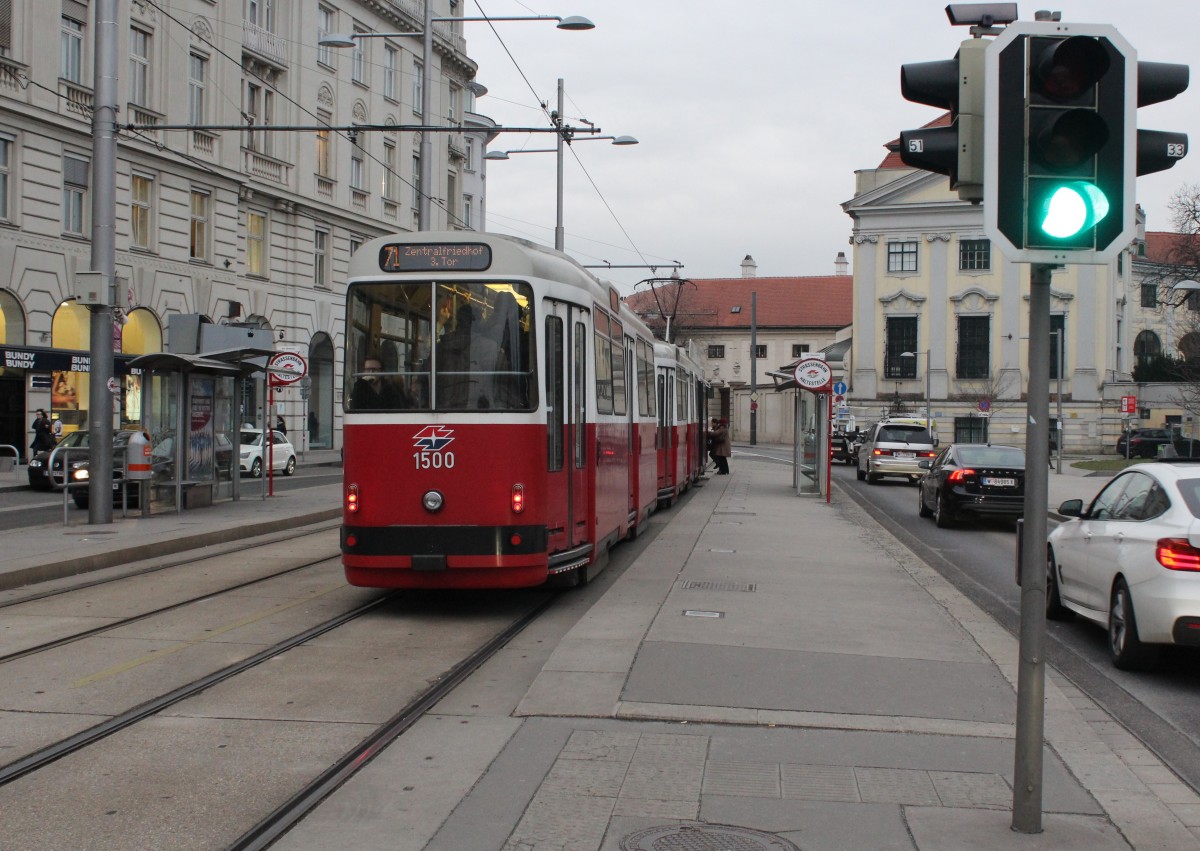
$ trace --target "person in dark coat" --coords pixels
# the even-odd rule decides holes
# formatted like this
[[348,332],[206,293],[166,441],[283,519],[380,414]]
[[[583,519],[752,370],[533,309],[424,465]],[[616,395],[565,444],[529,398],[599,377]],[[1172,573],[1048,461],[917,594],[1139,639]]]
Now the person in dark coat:
[[718,475],[727,475],[729,471],[728,460],[732,453],[731,442],[727,420],[722,418],[718,422],[717,427],[712,431],[713,443],[713,453]]
[[275,429],[285,436],[287,435],[287,430],[285,421],[282,415],[278,415]]
[[52,450],[56,445],[52,429],[52,423],[44,409],[38,409],[36,417],[32,425],[34,437],[30,447],[33,454],[43,451]]

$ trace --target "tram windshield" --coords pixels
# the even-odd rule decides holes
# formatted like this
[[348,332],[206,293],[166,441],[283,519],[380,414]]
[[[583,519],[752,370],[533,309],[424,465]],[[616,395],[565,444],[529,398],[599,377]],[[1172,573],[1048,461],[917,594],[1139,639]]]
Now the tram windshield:
[[347,411],[422,410],[426,411],[531,410],[537,406],[531,288],[523,283],[478,283],[386,282],[353,283],[347,293],[347,332],[343,399]]

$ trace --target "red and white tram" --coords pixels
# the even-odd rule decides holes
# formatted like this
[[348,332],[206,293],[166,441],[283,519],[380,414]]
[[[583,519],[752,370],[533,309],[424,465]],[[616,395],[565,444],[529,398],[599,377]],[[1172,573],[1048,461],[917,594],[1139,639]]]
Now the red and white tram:
[[663,495],[663,450],[674,452],[672,497],[703,472],[703,394],[698,371],[674,346],[656,345],[650,330],[621,302],[616,291],[564,255],[520,239],[472,232],[419,233],[379,238],[363,245],[351,259],[347,299],[344,381],[344,474],[343,565],[349,583],[369,587],[466,588],[534,586],[557,574],[572,574],[583,582],[599,567],[613,542],[635,535]]
[[700,366],[677,346],[662,341],[655,343],[655,364],[659,419],[658,426],[657,493],[660,504],[669,505],[701,475],[707,462],[705,448],[707,397]]

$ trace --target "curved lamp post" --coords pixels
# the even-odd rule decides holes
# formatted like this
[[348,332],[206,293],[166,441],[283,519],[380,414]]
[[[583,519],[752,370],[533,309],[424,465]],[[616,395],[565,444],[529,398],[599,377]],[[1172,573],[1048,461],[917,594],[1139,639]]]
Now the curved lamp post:
[[900,357],[905,358],[917,358],[922,355],[926,357],[925,393],[926,411],[926,420],[927,430],[932,435],[931,399],[930,388],[930,350],[928,349],[923,352],[910,352],[908,351],[900,353]]
[[[527,149],[500,151],[490,151],[483,156],[487,160],[508,160],[512,154],[537,153],[557,153],[555,250],[563,251],[565,244],[565,233],[563,223],[564,172],[564,140],[569,144],[578,141],[610,140],[614,146],[629,146],[639,144],[639,140],[629,135],[611,136],[606,135],[581,137],[577,139],[566,139],[564,132],[559,132],[556,149]],[[563,81],[559,78],[558,83],[559,106],[556,121],[561,126],[563,106]]]
[[[433,23],[519,21],[555,21],[558,29],[573,31],[591,30],[595,27],[593,21],[581,16],[551,16],[545,15],[527,16],[473,17],[432,17],[432,3],[426,0],[423,31],[381,33],[375,32],[331,33],[320,39],[318,43],[322,46],[338,48],[354,48],[361,38],[386,38],[419,37],[423,38],[421,109],[422,116],[427,125],[431,125],[433,38]],[[419,147],[420,169],[420,191],[418,199],[418,231],[430,230],[430,197],[433,170],[431,141],[428,133],[422,133]]]

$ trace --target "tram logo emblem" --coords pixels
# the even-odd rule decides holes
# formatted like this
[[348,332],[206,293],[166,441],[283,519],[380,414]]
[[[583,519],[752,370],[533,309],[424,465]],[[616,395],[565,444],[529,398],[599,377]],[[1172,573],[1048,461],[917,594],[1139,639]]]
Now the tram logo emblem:
[[421,451],[431,452],[440,451],[454,441],[453,429],[439,426],[429,426],[414,434],[414,446]]

